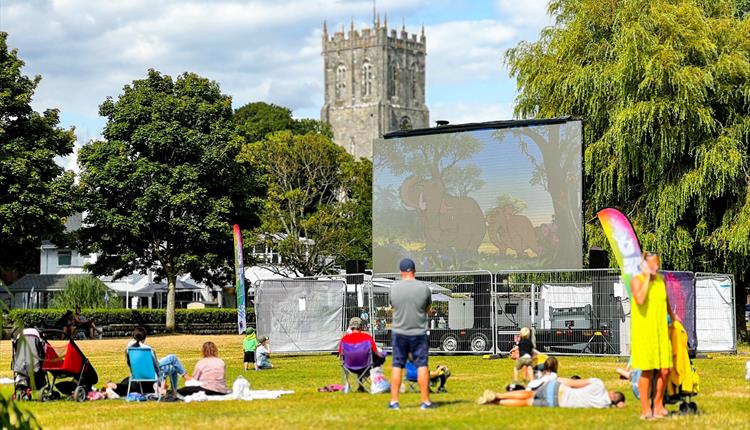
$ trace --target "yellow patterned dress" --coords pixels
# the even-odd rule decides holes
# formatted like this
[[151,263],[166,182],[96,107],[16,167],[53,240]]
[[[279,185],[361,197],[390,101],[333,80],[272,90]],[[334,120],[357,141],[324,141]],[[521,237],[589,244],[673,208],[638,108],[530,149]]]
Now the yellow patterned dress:
[[667,321],[667,296],[665,280],[661,274],[657,274],[654,279],[649,282],[646,299],[642,305],[638,305],[633,298],[631,302],[631,365],[633,369],[649,370],[656,369],[668,369],[672,367],[672,353]]

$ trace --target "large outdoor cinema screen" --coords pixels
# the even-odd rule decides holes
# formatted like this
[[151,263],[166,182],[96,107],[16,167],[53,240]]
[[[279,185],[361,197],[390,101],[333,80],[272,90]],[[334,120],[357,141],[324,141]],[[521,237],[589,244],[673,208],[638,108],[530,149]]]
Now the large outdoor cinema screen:
[[400,259],[409,256],[416,262],[418,271],[500,270],[519,269],[574,269],[582,266],[582,215],[581,202],[582,180],[582,126],[580,121],[564,119],[508,121],[460,125],[391,133],[373,143],[374,172],[373,183],[373,266],[376,273],[397,272]]

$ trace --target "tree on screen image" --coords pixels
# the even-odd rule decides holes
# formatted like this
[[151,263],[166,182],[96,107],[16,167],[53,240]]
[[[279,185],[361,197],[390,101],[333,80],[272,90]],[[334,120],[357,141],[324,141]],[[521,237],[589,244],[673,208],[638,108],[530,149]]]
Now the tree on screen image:
[[[556,239],[552,254],[545,257],[546,261],[553,263],[558,267],[576,267],[581,265],[580,254],[570,251],[581,248],[582,233],[581,229],[580,184],[581,155],[580,130],[578,123],[574,123],[556,124],[512,129],[511,133],[517,141],[519,148],[531,162],[533,169],[530,185],[541,185],[550,196],[554,212],[554,222],[549,226],[555,230]],[[529,148],[530,143],[539,149],[541,160]],[[495,133],[498,141],[502,141],[505,130],[500,130]],[[537,246],[536,239],[532,245]]]
[[464,260],[475,256],[485,234],[484,216],[477,202],[467,194],[480,188],[483,184],[480,178],[481,170],[478,166],[467,162],[482,149],[483,143],[472,136],[464,134],[438,134],[422,137],[390,140],[383,143],[375,158],[375,168],[389,170],[391,174],[406,178],[397,186],[401,207],[417,214],[419,227],[427,257],[431,259],[431,267],[460,266]]

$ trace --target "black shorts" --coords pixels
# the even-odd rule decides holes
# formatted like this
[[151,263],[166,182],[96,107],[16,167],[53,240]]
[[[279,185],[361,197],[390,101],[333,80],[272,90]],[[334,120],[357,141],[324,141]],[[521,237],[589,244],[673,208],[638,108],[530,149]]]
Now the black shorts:
[[255,351],[245,351],[244,354],[244,363],[254,363],[255,361]]

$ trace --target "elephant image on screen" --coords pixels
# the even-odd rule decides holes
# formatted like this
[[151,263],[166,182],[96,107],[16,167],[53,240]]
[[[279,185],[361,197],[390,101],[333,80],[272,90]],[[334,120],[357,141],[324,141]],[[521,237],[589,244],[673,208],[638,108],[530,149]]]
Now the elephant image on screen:
[[574,269],[582,267],[582,127],[580,121],[559,119],[555,120],[491,122],[391,133],[373,143],[373,263],[376,273],[396,272],[400,259],[409,256],[416,262],[419,271],[537,269]]

